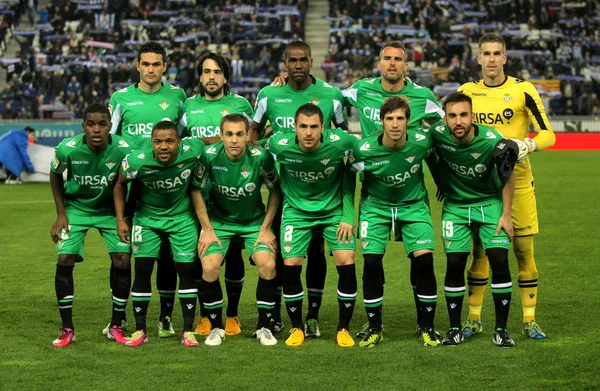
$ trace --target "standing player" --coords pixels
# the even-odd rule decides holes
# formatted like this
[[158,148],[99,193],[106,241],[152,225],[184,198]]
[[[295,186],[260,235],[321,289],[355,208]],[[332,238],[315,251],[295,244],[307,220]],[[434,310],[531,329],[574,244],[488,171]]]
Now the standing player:
[[[193,326],[197,296],[193,272],[197,251],[198,225],[193,213],[192,205],[188,192],[191,176],[196,164],[204,149],[204,144],[201,140],[192,138],[180,139],[177,125],[170,121],[159,121],[152,130],[152,147],[134,150],[123,159],[114,194],[119,237],[124,241],[130,241],[135,259],[135,276],[132,292],[132,301],[134,306],[136,323],[136,331],[126,342],[126,346],[138,346],[147,341],[146,316],[151,294],[151,277],[155,261],[164,262],[158,258],[163,237],[169,240],[180,282],[178,291],[183,315],[183,331],[181,339],[184,346],[194,347],[199,345],[192,330]],[[137,179],[140,184],[140,198],[134,216],[131,232],[124,219],[124,206],[127,189],[127,183]]]
[[[183,113],[180,123],[184,129],[182,133],[183,137],[209,138],[220,139],[220,122],[223,117],[231,113],[243,114],[249,122],[253,113],[251,105],[245,98],[230,92],[228,81],[231,73],[230,66],[226,59],[218,54],[208,52],[199,59],[198,66],[198,72],[200,76],[199,94],[187,100],[183,107]],[[226,255],[225,274],[225,284],[228,300],[225,329],[226,335],[236,335],[242,333],[238,317],[238,310],[244,278],[244,265],[241,252],[243,245],[239,246],[234,242]],[[196,334],[207,335],[212,328],[201,304],[201,317],[196,328]],[[204,189],[204,193],[207,198],[210,190],[210,181]],[[196,272],[200,281],[202,268],[198,263]],[[202,304],[201,293],[199,292],[199,299]]]
[[[383,46],[379,55],[380,59],[377,66],[381,72],[381,76],[376,78],[367,78],[360,80],[350,87],[342,91],[345,99],[345,104],[356,108],[359,113],[361,132],[363,138],[383,128],[380,113],[380,107],[387,98],[393,96],[401,96],[408,99],[411,113],[411,119],[406,130],[410,133],[426,128],[427,124],[432,124],[442,119],[444,114],[430,88],[420,86],[404,76],[408,67],[406,49],[402,43],[393,41]],[[420,301],[416,292],[416,286],[417,266],[412,256],[408,255],[411,260],[410,277],[417,313],[417,333],[422,335]],[[357,335],[360,338],[364,338],[367,324]]]
[[[294,120],[297,109],[306,103],[312,103],[318,106],[323,114],[323,121],[325,128],[330,129],[332,122],[336,128],[348,129],[343,108],[343,97],[340,90],[311,75],[310,70],[312,66],[311,50],[309,45],[301,41],[293,41],[287,47],[285,52],[284,63],[289,76],[288,83],[284,87],[272,86],[264,87],[258,94],[253,121],[250,129],[251,137],[256,137],[263,129],[267,121],[271,122],[272,134],[285,133],[293,134],[295,124]],[[315,232],[315,238],[311,241],[308,251],[306,278],[308,293],[308,310],[305,323],[306,337],[320,337],[318,317],[321,304],[327,269],[325,259],[323,239],[321,233]],[[274,226],[278,227],[279,222],[277,218]],[[281,265],[281,258],[278,259],[279,265]]]
[[[440,180],[445,196],[442,213],[442,236],[447,259],[447,267],[445,279],[445,293],[450,321],[450,328],[442,343],[446,345],[458,345],[463,339],[463,333],[460,327],[462,305],[465,292],[465,267],[471,249],[472,231],[478,231],[492,270],[492,292],[496,315],[496,322],[493,342],[500,347],[513,347],[514,343],[506,329],[511,300],[512,285],[508,262],[508,252],[513,234],[511,209],[514,192],[514,174],[512,170],[518,154],[513,142],[503,138],[501,134],[488,127],[472,124],[473,115],[470,97],[460,92],[448,94],[444,102],[445,119],[432,126],[428,131],[433,141],[440,160]],[[514,152],[513,161],[510,156],[510,151]]]
[[[202,226],[202,232],[198,244],[198,253],[202,260],[203,298],[205,307],[210,320],[212,329],[206,340],[206,345],[213,346],[220,345],[227,334],[223,329],[222,314],[223,294],[219,280],[219,270],[232,239],[241,237],[247,250],[257,267],[259,276],[256,293],[258,312],[258,322],[255,336],[262,345],[275,345],[277,341],[270,330],[272,316],[275,306],[277,283],[275,279],[275,254],[277,246],[275,237],[271,230],[271,225],[279,205],[280,195],[277,173],[272,158],[265,149],[258,147],[247,148],[248,122],[242,114],[229,114],[220,120],[221,137],[223,141],[206,149],[199,162],[194,174],[192,197],[198,218]],[[208,211],[201,191],[211,181],[210,199],[212,206]],[[262,199],[261,188],[263,182],[269,190],[268,205],[266,211]]]
[[[113,200],[113,190],[119,167],[119,163],[130,150],[128,144],[118,136],[110,136],[110,114],[107,108],[99,104],[91,104],[84,110],[82,126],[85,134],[65,139],[55,148],[55,155],[51,164],[50,181],[56,207],[57,217],[51,229],[51,236],[56,245],[58,256],[55,280],[56,293],[63,327],[62,333],[53,343],[53,347],[67,347],[75,338],[72,311],[74,296],[73,269],[75,260],[78,254],[82,254],[85,236],[90,228],[96,228],[103,237],[115,268],[111,282],[113,302],[113,311],[107,337],[121,343],[125,343],[125,334],[121,327],[121,323],[129,296],[131,283],[130,266],[130,245],[120,240],[116,230],[115,210]],[[63,181],[63,173],[67,169],[67,182]]]
[[[177,123],[181,115],[182,108],[187,96],[182,89],[162,82],[162,77],[167,68],[166,57],[166,52],[163,46],[156,42],[148,42],[140,46],[137,57],[137,70],[140,76],[139,82],[117,91],[112,95],[109,105],[112,115],[112,127],[111,132],[121,135],[132,148],[147,148],[151,146],[151,132],[155,124],[163,120],[169,120]],[[161,307],[159,319],[159,337],[169,337],[175,335],[171,322],[177,279],[173,257],[170,253],[169,243],[165,242],[161,248],[160,258],[162,262],[158,262],[156,283],[160,296]]]
[[437,298],[433,259],[434,233],[430,214],[426,199],[427,194],[422,163],[431,156],[435,164],[435,154],[431,154],[433,145],[428,133],[418,131],[407,133],[411,112],[407,99],[393,96],[384,101],[380,111],[383,132],[376,132],[356,143],[353,149],[353,169],[364,174],[358,231],[364,259],[363,290],[365,307],[370,326],[358,346],[373,347],[382,340],[382,322],[381,318],[384,288],[382,276],[382,261],[391,232],[401,231],[407,254],[411,254],[416,266],[416,292],[420,302],[421,312],[422,339],[425,346],[438,346],[440,342],[435,333],[434,322]]
[[291,336],[285,341],[288,346],[300,346],[305,340],[302,319],[302,303],[304,295],[301,280],[302,264],[314,231],[322,232],[335,260],[339,277],[337,291],[339,310],[339,321],[337,331],[337,344],[342,347],[352,347],[355,343],[348,331],[356,299],[357,282],[354,262],[355,244],[353,236],[355,176],[351,174],[344,163],[345,156],[349,155],[356,139],[341,129],[324,129],[323,114],[318,106],[307,102],[296,111],[294,121],[296,133],[280,132],[270,137],[266,146],[280,165],[280,173],[284,198],[280,243],[284,260],[283,292],[288,314],[292,323]]
[[[529,147],[530,152],[551,147],[555,141],[555,136],[551,128],[538,92],[531,83],[505,75],[503,67],[507,60],[505,40],[497,34],[486,34],[479,41],[478,62],[481,66],[483,77],[481,81],[464,84],[459,90],[473,98],[473,109],[476,123],[488,126],[500,132],[504,137],[524,140]],[[518,280],[523,310],[523,334],[532,339],[545,339],[546,335],[535,320],[535,310],[537,301],[538,273],[534,257],[534,235],[539,232],[536,206],[534,181],[530,162],[528,158],[515,166],[516,186],[512,212],[515,235],[513,251],[517,260]],[[473,261],[468,271],[469,297],[469,319],[463,323],[464,336],[468,337],[482,331],[481,314],[483,295],[489,276],[489,264],[479,241],[475,241]],[[533,124],[538,136],[532,139],[529,138],[529,119]]]

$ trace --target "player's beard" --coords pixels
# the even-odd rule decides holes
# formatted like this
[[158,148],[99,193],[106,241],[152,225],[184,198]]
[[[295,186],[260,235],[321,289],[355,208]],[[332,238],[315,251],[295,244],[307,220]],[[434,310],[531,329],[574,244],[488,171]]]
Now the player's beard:
[[203,86],[203,88],[205,92],[206,95],[208,95],[213,98],[218,97],[223,91],[223,86],[222,86],[216,90],[211,91],[206,87]]
[[393,77],[391,78],[387,76],[383,76],[383,77],[387,83],[394,85],[398,83],[403,79],[404,75],[399,73],[397,77]]
[[473,129],[473,125],[472,124],[468,126],[464,126],[464,130],[462,135],[458,136],[456,134],[456,126],[452,131],[452,133],[453,137],[459,140],[462,140],[469,136]]

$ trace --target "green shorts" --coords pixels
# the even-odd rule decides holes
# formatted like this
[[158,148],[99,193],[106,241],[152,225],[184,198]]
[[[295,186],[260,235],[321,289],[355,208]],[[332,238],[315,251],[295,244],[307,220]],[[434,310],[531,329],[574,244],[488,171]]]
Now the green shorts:
[[434,250],[434,231],[428,205],[425,201],[399,207],[385,207],[367,198],[360,203],[360,222],[358,228],[358,234],[363,254],[384,254],[386,246],[390,237],[390,232],[395,233],[393,239],[401,234],[407,254],[420,250]]
[[486,205],[470,207],[444,203],[442,214],[442,235],[445,253],[456,252],[471,252],[472,232],[479,232],[479,236],[482,242],[484,249],[493,248],[497,248],[510,249],[510,240],[504,229],[495,237],[495,232],[499,221],[502,214],[503,206],[502,202],[496,201]]
[[197,244],[199,231],[197,220],[189,214],[181,217],[171,218],[157,218],[142,216],[134,216],[133,225],[131,236],[131,241],[134,257],[139,258],[144,257],[155,258],[159,258],[159,252],[162,240],[169,239],[174,261],[187,263],[194,262],[197,254]]
[[262,243],[258,244],[256,249],[254,249],[254,245],[258,237],[264,218],[260,218],[251,223],[241,224],[236,224],[215,220],[211,220],[211,224],[216,235],[222,245],[221,249],[217,243],[213,243],[208,249],[204,255],[221,254],[224,258],[232,240],[239,238],[243,240],[244,246],[250,256],[259,251],[265,251],[272,252],[268,246]]
[[60,234],[60,241],[56,246],[57,254],[78,254],[83,257],[84,240],[88,230],[91,228],[95,228],[99,231],[108,249],[108,253],[129,253],[131,249],[130,245],[120,241],[116,228],[116,216],[94,216],[92,215],[84,216],[66,211],[69,224],[69,232],[68,236],[64,230]]
[[301,257],[305,257],[314,232],[323,232],[323,236],[328,246],[329,251],[344,250],[356,251],[356,245],[353,237],[350,242],[339,243],[336,235],[342,216],[341,212],[330,216],[325,216],[321,218],[310,217],[290,207],[286,207],[283,212],[280,234],[280,245],[283,259]]

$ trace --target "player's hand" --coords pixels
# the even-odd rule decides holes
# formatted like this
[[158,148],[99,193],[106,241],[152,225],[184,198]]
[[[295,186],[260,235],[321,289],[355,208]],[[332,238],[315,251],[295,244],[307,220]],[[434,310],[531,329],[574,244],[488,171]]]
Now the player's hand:
[[68,236],[70,233],[69,228],[68,219],[66,215],[58,215],[51,229],[51,237],[54,242],[58,244],[60,240],[62,240],[64,235]]
[[514,237],[514,229],[512,221],[512,216],[506,216],[504,215],[500,218],[495,234],[495,236],[497,236],[503,228],[509,237],[510,240],[512,241]]
[[284,86],[287,84],[285,79],[289,76],[288,75],[287,72],[281,72],[279,76],[275,77],[271,85],[278,86]]
[[445,193],[439,188],[437,188],[436,195],[436,199],[437,201],[441,202],[443,201],[445,197]]
[[220,241],[213,230],[207,231],[208,230],[203,230],[200,235],[198,243],[198,254],[201,259],[208,249],[213,243],[217,243],[220,248],[223,248]]
[[256,250],[259,243],[262,243],[269,247],[273,253],[277,253],[277,244],[275,235],[270,231],[272,230],[261,230],[259,233],[258,237],[254,245],[254,249]]
[[126,218],[122,220],[117,220],[117,233],[118,235],[120,240],[125,243],[130,243],[131,221],[129,218]]
[[339,243],[348,243],[352,242],[353,236],[353,226],[350,224],[344,222],[340,222],[339,226],[336,232],[336,235]]

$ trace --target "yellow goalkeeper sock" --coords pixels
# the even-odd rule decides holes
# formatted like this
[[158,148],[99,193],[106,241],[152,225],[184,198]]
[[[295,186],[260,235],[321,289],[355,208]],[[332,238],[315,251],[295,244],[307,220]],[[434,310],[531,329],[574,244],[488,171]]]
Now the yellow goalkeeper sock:
[[484,293],[488,282],[489,274],[489,262],[480,241],[474,241],[473,260],[467,272],[468,293],[469,313],[469,319],[479,321],[481,321],[481,311]]
[[527,235],[529,236],[515,237],[513,243],[513,250],[517,260],[518,272],[518,284],[520,289],[523,312],[523,322],[525,323],[535,319],[535,310],[537,302],[538,278],[538,273],[534,258],[534,242],[533,235]]

